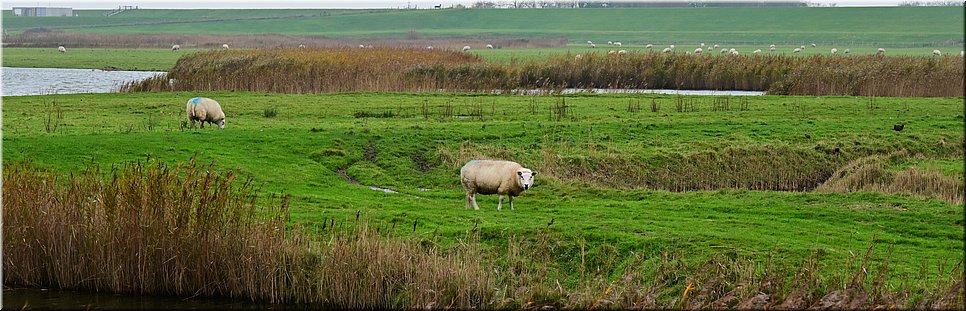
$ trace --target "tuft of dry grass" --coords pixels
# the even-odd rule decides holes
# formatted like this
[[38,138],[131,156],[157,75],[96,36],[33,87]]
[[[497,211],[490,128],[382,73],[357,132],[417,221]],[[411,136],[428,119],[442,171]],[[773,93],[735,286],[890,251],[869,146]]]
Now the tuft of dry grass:
[[885,165],[911,157],[907,151],[902,150],[885,155],[876,155],[860,158],[852,161],[832,174],[830,178],[817,188],[816,191],[831,192],[848,192],[863,191],[905,194],[921,197],[933,197],[952,204],[963,204],[966,191],[963,180],[954,176],[947,176],[937,170],[926,170],[913,167],[896,172],[888,171]]

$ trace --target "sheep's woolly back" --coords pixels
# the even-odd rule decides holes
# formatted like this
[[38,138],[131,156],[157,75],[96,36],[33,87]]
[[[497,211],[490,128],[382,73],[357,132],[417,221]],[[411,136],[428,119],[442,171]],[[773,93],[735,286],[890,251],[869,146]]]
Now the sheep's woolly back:
[[189,100],[186,107],[187,118],[190,120],[204,121],[208,121],[213,123],[217,123],[225,119],[225,115],[219,103],[213,99],[200,97],[196,97]]
[[523,188],[518,184],[517,171],[523,170],[527,170],[517,163],[510,161],[486,160],[471,160],[461,168],[461,182],[466,190],[473,190],[478,193],[483,194],[509,194],[515,196],[522,192]]

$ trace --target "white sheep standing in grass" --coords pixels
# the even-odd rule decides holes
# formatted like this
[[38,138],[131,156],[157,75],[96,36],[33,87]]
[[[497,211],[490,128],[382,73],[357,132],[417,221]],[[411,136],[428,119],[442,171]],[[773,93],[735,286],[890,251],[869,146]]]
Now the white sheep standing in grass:
[[739,52],[737,50],[733,49],[731,49],[730,54],[735,56],[739,55]]
[[469,51],[472,48],[469,46],[464,46],[462,49],[463,52]]
[[843,51],[844,54],[848,54],[850,53],[850,49],[848,48]]
[[301,44],[297,47],[300,48],[305,48],[307,47],[303,44]]
[[694,50],[694,54],[699,55],[703,52],[703,49],[699,47]]
[[726,48],[721,48],[720,53],[723,54],[728,53],[728,49]]
[[172,51],[177,51],[181,49],[180,45],[176,44],[172,46]]
[[60,45],[59,44],[58,48],[57,48],[59,53],[66,53],[66,48],[64,46]]
[[668,46],[670,47],[668,48],[674,49],[675,47],[676,46],[672,44]]
[[622,43],[618,41],[619,42],[614,42],[614,45],[620,47],[622,46]]
[[588,39],[587,44],[593,44],[593,42],[589,40]]
[[793,53],[797,53],[796,54],[801,52],[803,50],[800,48],[795,48],[793,51]]
[[672,51],[672,49],[670,48],[664,48],[662,52],[665,53],[671,53]]
[[650,49],[653,48],[653,44],[646,44],[645,47],[646,49]]
[[613,45],[613,41],[608,41],[607,44],[609,45]]
[[620,50],[616,53],[621,54],[627,54],[627,51],[625,50]]
[[614,50],[610,50],[609,52],[608,50],[608,55],[615,55],[618,53]]
[[883,48],[878,48],[876,54],[877,55],[881,55],[885,53],[885,49]]
[[492,44],[488,44],[487,43],[486,48],[491,49],[495,48],[494,47]]
[[716,49],[720,48],[720,45],[719,44],[715,44],[714,43],[713,48]]
[[596,44],[592,43],[590,45],[591,48],[596,48]]
[[201,121],[200,127],[204,128],[205,122],[217,124],[219,128],[224,128],[225,124],[225,115],[219,103],[213,99],[200,97],[196,97],[189,100],[186,107],[187,117],[190,122],[191,120],[191,128],[194,128],[195,121]]
[[817,47],[817,46],[814,42],[813,44],[812,42],[811,47]]
[[942,56],[942,52],[941,51],[937,49],[938,50],[933,50],[932,53],[934,56]]
[[837,48],[832,48],[830,52],[832,53],[830,54],[836,54],[838,52]]
[[431,50],[435,49],[432,47],[434,46],[427,46],[426,49]]
[[753,54],[757,54],[756,55],[761,53],[761,49],[757,49],[753,51]]
[[224,49],[229,49],[229,45],[227,44],[223,44],[222,47]]
[[770,46],[769,51],[772,52],[776,51],[776,48],[775,47],[771,47]]
[[498,210],[502,210],[502,203],[505,195],[509,198],[510,209],[514,210],[512,198],[533,186],[535,177],[537,173],[522,166],[518,163],[510,161],[488,160],[471,160],[462,167],[460,173],[460,180],[466,192],[465,205],[468,210],[472,201],[474,209],[479,210],[476,198],[476,194],[488,195],[493,194],[499,194]]
[[769,44],[769,48],[773,49],[777,47],[776,46],[775,44],[771,44],[770,46]]

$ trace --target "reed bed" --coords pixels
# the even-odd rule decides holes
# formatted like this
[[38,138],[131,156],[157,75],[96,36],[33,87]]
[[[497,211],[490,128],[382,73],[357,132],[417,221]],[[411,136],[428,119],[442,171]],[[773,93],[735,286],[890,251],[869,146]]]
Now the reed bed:
[[306,49],[287,49],[277,48],[262,50],[222,50],[189,54],[180,59],[168,74],[122,87],[127,91],[196,90],[257,90],[271,92],[296,93],[339,92],[362,90],[382,91],[437,90],[438,86],[425,80],[405,79],[402,68],[445,65],[458,66],[482,63],[481,59],[476,56],[450,51],[378,48]]
[[[565,238],[549,225],[527,237],[509,236],[505,248],[482,249],[479,229],[468,230],[466,237],[448,248],[404,234],[419,225],[373,224],[357,212],[355,220],[332,218],[310,228],[288,225],[285,198],[262,209],[255,204],[256,195],[249,181],[236,187],[234,173],[216,173],[213,165],[201,166],[192,161],[171,168],[157,163],[135,163],[105,179],[95,168],[69,178],[40,170],[27,163],[8,164],[4,169],[4,284],[91,290],[142,295],[220,296],[279,303],[309,303],[319,307],[358,308],[455,308],[459,309],[546,308],[598,309],[603,308],[725,308],[748,309],[800,308],[839,309],[960,309],[964,306],[962,262],[952,268],[906,276],[897,285],[887,259],[873,256],[874,240],[863,257],[850,256],[845,268],[836,266],[831,273],[819,273],[831,268],[822,265],[823,252],[816,252],[802,263],[771,258],[763,263],[760,258],[728,253],[697,260],[679,251],[619,255],[613,246],[580,244],[579,250],[560,246]],[[581,271],[575,283],[559,278],[570,274],[569,266]]]
[[773,95],[817,95],[935,97],[963,96],[963,59],[957,56],[937,57],[894,56],[811,56],[761,55],[727,56],[645,52],[616,55],[591,54],[578,58],[568,54],[506,65],[481,61],[475,57],[453,52],[436,52],[413,49],[330,49],[295,52],[282,49],[239,51],[214,51],[184,56],[166,76],[124,86],[125,91],[200,91],[222,90],[306,93],[352,91],[494,91],[510,92],[535,89],[552,91],[567,88],[602,88],[765,91]]

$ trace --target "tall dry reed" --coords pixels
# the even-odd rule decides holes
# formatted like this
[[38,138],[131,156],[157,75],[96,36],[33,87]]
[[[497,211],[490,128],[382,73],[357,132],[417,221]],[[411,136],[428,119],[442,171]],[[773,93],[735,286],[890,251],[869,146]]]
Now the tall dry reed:
[[816,191],[829,192],[846,192],[865,191],[885,193],[893,193],[935,198],[953,204],[963,204],[966,191],[963,179],[955,176],[947,176],[937,170],[929,170],[912,167],[898,171],[890,171],[887,166],[912,158],[908,151],[901,150],[884,155],[876,155],[864,157],[851,161],[846,165],[836,171],[829,179],[816,189]]

